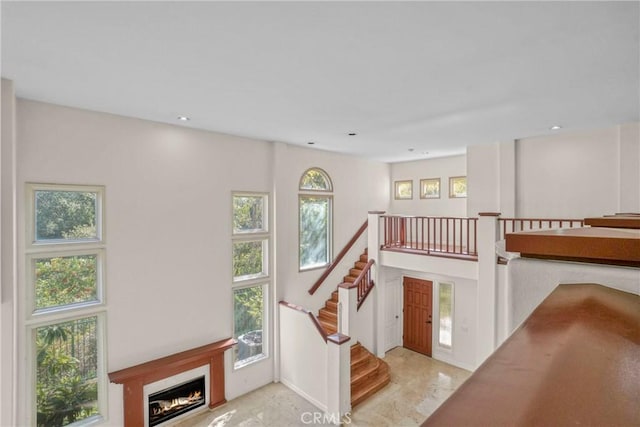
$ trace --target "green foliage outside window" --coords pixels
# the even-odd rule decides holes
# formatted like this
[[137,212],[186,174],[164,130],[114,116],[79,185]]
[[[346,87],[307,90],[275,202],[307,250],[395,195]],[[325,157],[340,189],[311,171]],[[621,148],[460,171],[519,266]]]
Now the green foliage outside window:
[[238,344],[234,349],[236,357],[236,366],[241,365],[254,358],[262,356],[263,352],[262,344],[264,301],[263,286],[261,285],[251,287],[238,289],[234,289],[234,337],[238,340]]
[[261,231],[266,229],[263,223],[264,219],[264,196],[238,195],[233,195],[233,228],[236,233]]
[[[36,426],[51,427],[64,426],[98,414],[98,342],[96,337],[97,317],[94,316],[35,328],[36,367]],[[98,191],[69,191],[36,189],[34,193],[34,211],[31,220],[34,227],[34,240],[41,244],[58,241],[96,241],[100,239],[97,228],[98,214]],[[32,261],[34,305],[37,310],[59,307],[98,300],[98,256],[94,254],[55,256],[42,255]],[[52,247],[41,245],[43,253]]]
[[299,241],[300,249],[300,268],[308,268],[325,265],[329,262],[329,228],[330,198],[322,196],[300,196],[300,203],[299,223],[300,231]]
[[96,208],[97,193],[92,192],[39,190],[35,192],[35,221],[36,241],[65,239],[69,240],[86,239],[97,239],[96,224]]
[[60,306],[70,304],[97,300],[97,257],[92,255],[45,258],[35,260],[35,271],[36,309]]
[[247,278],[260,276],[266,273],[263,267],[263,241],[238,241],[233,243],[233,270],[234,278]]
[[300,188],[302,190],[332,191],[332,187],[331,182],[329,178],[325,172],[318,168],[311,168],[305,172],[301,179]]
[[37,328],[36,333],[37,366],[36,373],[37,427],[60,427],[86,418],[98,414],[97,393],[97,346],[96,333],[97,317],[92,317],[69,322]]

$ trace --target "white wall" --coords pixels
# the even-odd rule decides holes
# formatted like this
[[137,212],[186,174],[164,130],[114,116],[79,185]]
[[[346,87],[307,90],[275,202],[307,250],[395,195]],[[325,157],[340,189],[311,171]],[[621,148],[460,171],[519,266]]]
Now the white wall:
[[[391,200],[389,213],[422,216],[440,216],[467,217],[467,198],[461,198],[453,199],[449,197],[449,177],[460,176],[467,176],[466,156],[452,156],[448,157],[396,163],[391,164],[391,179],[389,183],[390,198]],[[420,179],[440,178],[440,199],[420,199]],[[413,180],[413,200],[394,200],[394,181]]]
[[334,187],[333,196],[333,244],[334,256],[343,248],[357,230],[367,219],[368,210],[387,210],[389,197],[388,185],[389,179],[389,165],[334,153],[277,143],[275,147],[277,158],[274,170],[277,193],[276,199],[278,216],[277,221],[277,298],[302,306],[312,311],[318,311],[337,287],[367,245],[367,236],[365,232],[356,245],[313,296],[308,294],[308,290],[322,274],[324,269],[300,272],[298,266],[298,188],[301,176],[310,167],[321,167],[331,178]]
[[[564,132],[553,135],[518,140],[516,147],[517,179],[517,215],[523,217],[534,217],[581,218],[616,213],[620,205],[636,211],[637,202],[628,204],[619,202],[620,176],[619,127],[578,132]],[[637,177],[637,159],[635,170],[632,163],[625,172],[628,191],[636,198],[639,190],[637,178],[634,183],[632,178]],[[624,143],[625,150],[632,151],[640,144],[631,131]],[[638,158],[637,147],[634,158]]]
[[500,143],[471,146],[467,148],[467,169],[468,187],[467,210],[469,216],[474,217],[481,212],[500,212],[503,217],[513,217],[515,213],[516,182],[515,157],[515,141],[509,141]]
[[321,336],[307,314],[279,304],[281,346],[280,381],[323,410],[327,410],[328,345]]
[[[106,186],[106,279],[108,354],[108,372],[229,337],[232,333],[231,252],[231,191],[238,190],[271,192],[272,147],[269,143],[139,120],[18,99],[17,116],[18,142],[18,182],[19,254],[24,250],[24,182],[97,184]],[[271,358],[237,371],[231,371],[227,354],[226,398],[232,398],[273,380],[273,362]],[[122,386],[109,385],[109,424],[122,424]]]
[[618,207],[617,211],[625,213],[632,212],[640,213],[640,121],[633,123],[627,123],[619,126],[619,153],[620,173],[618,197]]
[[[388,251],[380,251],[380,265],[385,266],[382,286],[386,286],[400,277],[411,277],[433,281],[433,327],[432,354],[433,358],[470,370],[476,369],[477,303],[477,262],[408,254],[400,254]],[[438,286],[440,282],[454,283],[454,311],[452,345],[451,349],[439,347],[438,342],[438,327],[439,323],[438,300]],[[403,301],[402,295],[397,302],[398,306],[395,312],[402,313]],[[402,316],[400,316],[400,330],[402,330]],[[379,304],[386,304],[382,300]]]
[[17,288],[16,253],[15,203],[16,193],[15,183],[16,175],[15,152],[16,148],[15,133],[15,98],[13,82],[2,78],[1,87],[1,129],[0,152],[0,252],[1,256],[0,271],[0,425],[14,425],[14,402],[17,384],[15,372],[16,355],[14,341],[16,327],[14,319],[16,303],[15,297]]
[[[398,271],[402,277],[409,277],[432,281],[433,287],[432,358],[469,370],[474,370],[476,366],[476,315],[477,281],[458,277],[439,274],[428,271],[416,271],[403,269]],[[452,345],[451,349],[440,347],[438,343],[439,323],[438,289],[441,282],[452,283],[454,287],[454,311]],[[403,300],[401,296],[399,312],[402,312]],[[401,328],[403,327],[401,318]],[[394,276],[390,273],[389,277]]]

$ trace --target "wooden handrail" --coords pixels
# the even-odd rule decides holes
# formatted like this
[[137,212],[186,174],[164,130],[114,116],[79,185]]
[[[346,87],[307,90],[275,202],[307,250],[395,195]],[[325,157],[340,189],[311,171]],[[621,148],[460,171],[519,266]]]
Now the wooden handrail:
[[285,301],[280,301],[279,304],[289,308],[300,312],[304,314],[307,314],[325,342],[327,342],[328,336],[326,332],[315,315],[315,314],[301,306],[289,303]]
[[371,268],[375,262],[372,258],[363,269],[356,279],[351,283],[343,283],[339,285],[340,288],[349,289],[357,288],[357,311],[360,307],[361,306],[375,284],[371,278],[370,272]]
[[345,246],[331,263],[327,267],[323,273],[310,289],[308,290],[309,294],[313,295],[316,291],[344,257],[367,228],[368,224],[368,220],[363,223],[363,224]]

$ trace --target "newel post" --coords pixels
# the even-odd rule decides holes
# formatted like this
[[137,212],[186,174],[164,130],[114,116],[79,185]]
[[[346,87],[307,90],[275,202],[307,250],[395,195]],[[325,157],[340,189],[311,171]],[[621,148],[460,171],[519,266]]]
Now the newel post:
[[477,353],[476,364],[479,365],[495,350],[496,344],[497,310],[497,259],[495,245],[498,238],[498,220],[501,213],[479,213],[479,217],[477,237],[478,264],[477,331]]
[[368,216],[368,258],[375,261],[372,267],[371,273],[371,277],[375,285],[373,289],[374,307],[375,314],[373,327],[375,328],[373,336],[375,337],[374,351],[378,357],[384,357],[385,353],[384,344],[385,340],[384,333],[384,321],[385,317],[383,300],[385,300],[385,284],[380,282],[382,278],[380,272],[381,266],[380,259],[381,235],[380,228],[381,230],[380,218],[386,211],[369,211]]
[[350,384],[351,376],[350,369],[351,369],[349,337],[340,333],[336,333],[327,337],[328,354],[327,369],[328,367],[327,390],[327,412],[331,421],[336,425],[340,425],[342,417],[351,411],[351,391]]

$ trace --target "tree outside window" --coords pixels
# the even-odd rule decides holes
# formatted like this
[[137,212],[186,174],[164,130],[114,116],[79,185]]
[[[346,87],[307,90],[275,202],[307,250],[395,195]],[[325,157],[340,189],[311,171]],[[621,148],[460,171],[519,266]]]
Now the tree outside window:
[[302,176],[300,181],[299,210],[299,270],[305,270],[327,266],[331,260],[332,242],[332,196],[333,186],[327,173],[319,168],[309,168]]
[[29,360],[35,382],[28,390],[33,396],[35,425],[51,427],[63,426],[88,419],[99,419],[106,411],[106,381],[101,363],[104,359],[104,349],[100,338],[104,324],[103,287],[102,272],[104,268],[104,247],[102,232],[102,202],[104,189],[100,187],[40,184],[28,184],[27,213],[27,230],[30,244],[26,255],[28,294],[27,324],[31,332],[30,344],[34,357]]
[[264,282],[269,277],[268,266],[268,253],[270,237],[268,230],[268,220],[267,216],[268,198],[267,194],[245,193],[236,192],[232,194],[233,217],[232,255],[233,287],[234,338],[239,342],[234,348],[234,368],[240,368],[266,357],[265,303],[269,284]]

